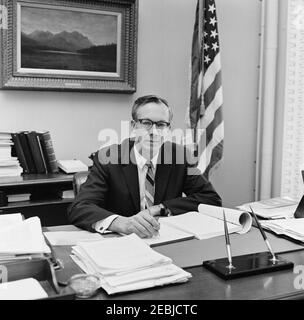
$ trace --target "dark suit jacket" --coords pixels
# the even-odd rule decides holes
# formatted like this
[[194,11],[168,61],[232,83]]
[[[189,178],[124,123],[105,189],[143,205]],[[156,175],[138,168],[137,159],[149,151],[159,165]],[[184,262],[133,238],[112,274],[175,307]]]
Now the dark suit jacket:
[[[120,145],[114,145],[102,149],[94,155],[93,164],[86,182],[80,188],[80,190],[73,204],[69,207],[68,212],[69,221],[79,227],[93,231],[92,226],[96,222],[114,214],[125,216],[131,216],[140,212],[140,198],[138,177],[138,173],[133,150],[134,141],[127,139]],[[161,148],[156,169],[155,180],[155,189],[154,204],[162,203],[171,210],[172,214],[179,214],[191,211],[197,211],[199,203],[203,203],[212,205],[221,206],[221,199],[212,186],[201,174],[188,174],[188,169],[196,170],[187,157],[186,149],[183,146],[172,143],[166,142]],[[181,196],[183,192],[187,197]]]

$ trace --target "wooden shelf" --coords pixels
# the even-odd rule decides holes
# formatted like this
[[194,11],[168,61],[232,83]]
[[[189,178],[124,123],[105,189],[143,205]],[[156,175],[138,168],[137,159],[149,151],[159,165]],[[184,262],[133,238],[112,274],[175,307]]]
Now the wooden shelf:
[[9,205],[2,207],[0,207],[0,210],[7,209],[16,208],[20,208],[33,207],[47,205],[55,205],[67,203],[72,203],[74,199],[50,199],[46,200],[34,201],[29,201],[11,202],[7,204]]
[[25,174],[19,177],[0,178],[0,191],[4,192],[7,195],[27,193],[30,193],[32,200],[16,202],[10,202],[5,206],[0,206],[0,214],[8,214],[18,212],[22,213],[25,218],[36,216],[40,218],[42,226],[47,226],[68,224],[67,215],[67,209],[74,199],[68,198],[61,198],[63,190],[73,190],[73,174],[55,173],[53,174]]
[[7,187],[25,186],[46,184],[47,185],[51,184],[66,183],[71,183],[73,180],[73,174],[66,174],[54,173],[52,174],[30,174],[24,175],[17,177],[1,177],[0,180],[0,188]]

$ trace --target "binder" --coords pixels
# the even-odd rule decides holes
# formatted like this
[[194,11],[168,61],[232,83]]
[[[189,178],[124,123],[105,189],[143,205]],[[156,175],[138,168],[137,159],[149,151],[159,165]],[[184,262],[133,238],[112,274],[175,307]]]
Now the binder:
[[20,131],[22,132],[17,132],[17,135],[19,139],[21,146],[29,171],[29,173],[33,173],[33,174],[37,172],[33,158],[29,144],[26,136],[26,132],[24,131]]
[[40,139],[40,141],[47,169],[48,172],[52,173],[56,173],[59,171],[57,162],[53,145],[51,138],[50,132],[49,131],[45,131],[43,132],[39,132],[37,133]]
[[48,171],[46,166],[44,157],[40,141],[38,134],[35,131],[25,132],[26,137],[27,137],[30,148],[37,171],[35,172],[40,173],[47,173]]
[[27,163],[26,160],[21,144],[18,134],[14,133],[12,135],[12,140],[13,140],[16,153],[17,156],[24,173],[30,173],[30,171]]

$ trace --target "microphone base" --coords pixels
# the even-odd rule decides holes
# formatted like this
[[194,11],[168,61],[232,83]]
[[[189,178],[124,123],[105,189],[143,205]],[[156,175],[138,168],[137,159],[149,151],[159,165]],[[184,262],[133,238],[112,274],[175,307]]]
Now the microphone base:
[[279,256],[276,256],[276,260],[271,259],[273,258],[271,253],[267,252],[260,252],[262,253],[249,254],[240,256],[236,256],[232,257],[232,263],[235,268],[229,268],[229,262],[227,258],[224,258],[206,261],[203,262],[203,267],[214,273],[218,276],[225,280],[226,280],[253,275],[272,272],[282,270],[290,269],[294,267],[293,263],[284,259]]

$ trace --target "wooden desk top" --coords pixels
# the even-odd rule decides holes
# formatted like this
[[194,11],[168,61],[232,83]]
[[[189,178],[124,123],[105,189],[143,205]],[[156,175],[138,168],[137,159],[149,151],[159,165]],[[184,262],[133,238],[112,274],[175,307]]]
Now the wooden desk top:
[[[184,268],[192,274],[192,278],[186,283],[154,288],[109,296],[101,288],[98,294],[91,299],[100,300],[108,299],[113,300],[166,300],[170,299],[175,300],[201,300],[218,299],[222,300],[257,299],[304,299],[304,289],[296,289],[294,283],[297,276],[292,269],[235,279],[227,281],[223,280],[199,265],[195,267]],[[59,247],[58,245],[55,249],[57,258],[61,260],[64,264],[64,268],[56,272],[58,281],[65,281],[71,276],[78,273],[82,273],[81,269],[73,262],[69,255],[72,247],[65,246]],[[282,257],[293,262],[295,266],[300,265],[304,265],[304,249],[296,251],[278,254]],[[58,230],[73,230],[73,228],[66,227],[62,227]],[[244,240],[249,235],[242,235]],[[187,241],[181,242],[184,246]],[[175,246],[180,243],[174,243]],[[171,245],[166,245],[167,248]]]

